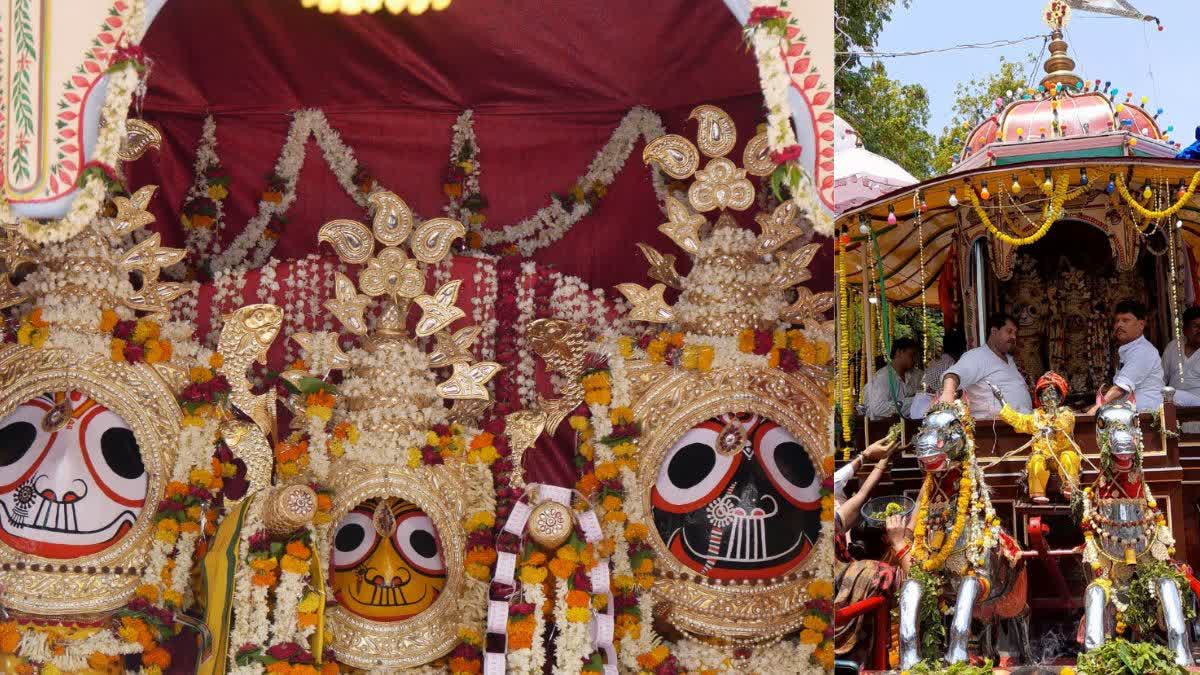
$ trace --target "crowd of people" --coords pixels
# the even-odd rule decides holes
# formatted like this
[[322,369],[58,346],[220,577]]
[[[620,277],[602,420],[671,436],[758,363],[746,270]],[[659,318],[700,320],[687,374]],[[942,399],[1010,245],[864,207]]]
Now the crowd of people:
[[[975,419],[993,419],[999,416],[1001,401],[992,393],[995,386],[1012,409],[1026,414],[1033,408],[1028,382],[1012,355],[1017,340],[1017,322],[1011,315],[1001,312],[988,316],[986,343],[966,351],[962,332],[947,331],[942,351],[922,369],[917,365],[919,344],[909,337],[893,341],[889,359],[874,374],[865,390],[865,416],[874,420],[900,416],[919,420],[934,400],[952,401],[961,395],[968,400]],[[1118,347],[1118,366],[1102,396],[1102,404],[1130,396],[1140,410],[1154,412],[1161,406],[1164,385],[1174,388],[1177,407],[1200,407],[1200,307],[1189,307],[1182,316],[1182,340],[1172,340],[1160,354],[1145,336],[1147,308],[1137,301],[1125,300],[1116,305],[1113,318],[1113,335]],[[1093,415],[1101,402],[1082,412]]]

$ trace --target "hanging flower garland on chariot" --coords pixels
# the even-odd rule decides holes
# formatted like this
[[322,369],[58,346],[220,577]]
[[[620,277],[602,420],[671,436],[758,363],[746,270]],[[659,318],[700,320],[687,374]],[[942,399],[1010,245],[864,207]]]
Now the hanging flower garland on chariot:
[[[667,135],[647,145],[643,158],[676,180],[694,179],[685,193],[667,199],[668,221],[658,228],[693,258],[686,277],[675,271],[675,257],[639,243],[656,284],[648,288],[632,282],[616,287],[633,306],[629,318],[657,325],[639,336],[610,330],[588,341],[586,329],[559,327],[539,351],[564,382],[560,397],[524,414],[534,429],[551,431],[565,418],[578,435],[579,495],[597,505],[602,551],[611,551],[610,600],[596,601],[593,583],[593,608],[616,604],[613,618],[595,617],[593,639],[570,640],[570,659],[559,659],[555,672],[578,672],[581,665],[610,672],[825,672],[832,669],[832,464],[828,364],[831,337],[820,315],[832,305],[832,293],[815,294],[800,284],[810,278],[807,268],[820,243],[803,243],[805,215],[790,200],[756,216],[761,233],[739,226],[732,214],[755,205],[755,189],[747,175],[763,177],[774,169],[765,135],[753,136],[744,149],[742,168],[727,157],[737,141],[733,122],[722,110],[705,104],[691,112],[700,127],[696,144],[678,135]],[[674,307],[663,299],[668,285],[680,292]]]
[[78,184],[49,200],[4,200],[0,209],[0,250],[5,268],[0,277],[0,304],[17,328],[0,349],[0,605],[0,667],[6,672],[161,673],[198,637],[204,654],[212,636],[200,623],[192,572],[218,522],[246,493],[269,483],[271,417],[254,409],[246,371],[278,334],[282,313],[270,304],[245,307],[227,317],[217,353],[202,347],[193,337],[194,325],[168,319],[172,302],[190,290],[186,285],[159,280],[162,268],[181,262],[185,251],[160,246],[159,235],[138,232],[155,219],[146,209],[156,187],[125,191],[111,166],[137,158],[153,143],[153,128],[125,116],[144,69],[135,42],[162,3],[134,0],[111,10],[94,7],[117,48],[107,51],[89,94],[103,104],[100,116],[82,126],[90,161]]
[[908,578],[901,587],[899,603],[900,621],[900,668],[909,670],[922,660],[937,660],[946,632],[943,604],[949,605],[950,625],[944,660],[950,664],[967,661],[972,617],[985,620],[1014,619],[1025,661],[1031,661],[1027,623],[1026,572],[1017,543],[1003,530],[991,503],[983,471],[975,458],[974,423],[965,401],[934,404],[913,441],[917,460],[925,476],[916,505],[912,546],[901,558],[908,556]]
[[1028,496],[1034,503],[1049,503],[1046,493],[1051,472],[1058,476],[1061,495],[1069,501],[1078,486],[1080,470],[1080,451],[1072,439],[1075,421],[1074,412],[1064,403],[1069,387],[1065,379],[1057,373],[1050,371],[1040,377],[1034,387],[1034,412],[1020,413],[1008,406],[998,388],[989,384],[995,397],[1002,405],[1000,417],[1017,431],[1032,436],[1029,444],[1032,448],[1026,463]]
[[1080,497],[1084,535],[1084,561],[1089,564],[1096,578],[1085,591],[1084,646],[1087,651],[1100,647],[1113,632],[1145,640],[1164,628],[1168,645],[1178,665],[1192,666],[1188,623],[1195,618],[1195,600],[1190,586],[1191,570],[1173,560],[1175,542],[1166,518],[1142,476],[1143,440],[1135,401],[1130,399],[1103,404],[1098,395],[1096,420],[1101,464],[1095,483],[1083,490]]
[[[518,493],[506,487],[511,464],[502,420],[476,427],[490,397],[486,384],[500,369],[498,363],[476,362],[471,349],[478,327],[450,328],[465,315],[455,304],[461,280],[451,280],[427,295],[426,268],[448,257],[452,241],[465,235],[462,224],[446,217],[417,222],[403,199],[382,190],[368,197],[374,213],[371,227],[352,220],[334,220],[320,228],[318,240],[331,244],[343,263],[359,266],[357,282],[339,272],[334,295],[324,305],[358,343],[347,351],[337,332],[294,334],[304,357],[280,375],[290,392],[284,402],[292,414],[291,431],[275,446],[275,489],[248,503],[222,527],[209,559],[208,579],[229,578],[210,604],[208,624],[229,627],[202,672],[274,673],[282,662],[297,672],[382,672],[478,673],[481,669],[488,580],[496,557],[493,532],[498,504],[505,515]],[[408,326],[411,305],[421,309],[411,333]],[[343,373],[339,384],[329,377],[335,370]],[[225,571],[226,555],[235,562]],[[450,370],[444,381],[436,372]]]

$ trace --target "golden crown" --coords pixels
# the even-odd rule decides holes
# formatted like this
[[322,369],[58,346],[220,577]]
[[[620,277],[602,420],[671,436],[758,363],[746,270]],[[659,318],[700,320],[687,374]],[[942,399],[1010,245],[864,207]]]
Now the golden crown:
[[[452,332],[449,326],[466,315],[455,304],[462,280],[451,280],[427,295],[425,265],[435,264],[448,257],[453,240],[466,234],[461,222],[448,218],[432,218],[415,225],[412,211],[398,195],[380,190],[367,198],[373,211],[372,227],[345,218],[328,222],[319,230],[318,241],[330,243],[342,262],[360,266],[357,284],[342,272],[335,276],[335,296],[324,305],[350,333],[360,337],[362,349],[351,355],[340,350],[335,333],[299,334],[293,337],[304,347],[310,370],[322,377],[335,368],[347,371],[341,387],[346,396],[346,414],[360,430],[399,433],[423,432],[433,425],[478,409],[477,403],[491,400],[486,384],[501,368],[491,361],[474,362],[470,347],[480,331],[472,326]],[[422,311],[410,336],[407,327],[408,311],[414,302]],[[453,369],[449,378],[439,383],[432,371],[443,368]],[[369,323],[367,310],[377,302],[378,318]],[[428,351],[416,339],[433,339],[433,348]],[[441,399],[455,401],[455,410],[446,410]],[[299,374],[291,371],[284,377],[295,378]]]
[[[665,255],[645,244],[637,244],[651,266],[649,276],[659,282],[647,289],[636,283],[621,284],[616,287],[634,306],[629,315],[635,320],[676,325],[690,333],[732,336],[747,328],[766,329],[782,321],[796,323],[815,321],[832,306],[832,294],[815,294],[797,285],[812,277],[807,268],[821,244],[796,245],[808,218],[791,199],[755,216],[762,231],[757,235],[738,226],[730,211],[745,211],[756,203],[756,190],[748,175],[765,177],[776,171],[765,132],[754,136],[745,146],[741,168],[727,157],[736,144],[736,130],[732,119],[716,106],[702,105],[694,109],[689,118],[698,120],[697,144],[675,134],[660,137],[645,147],[643,161],[657,165],[664,173],[678,180],[694,179],[686,191],[686,201],[672,194],[666,201],[668,221],[658,228],[693,258],[692,269],[685,278],[675,270],[675,255]],[[668,286],[681,291],[677,303],[671,307],[663,297]],[[704,213],[717,212],[716,221],[711,223]],[[700,169],[701,154],[709,159]]]

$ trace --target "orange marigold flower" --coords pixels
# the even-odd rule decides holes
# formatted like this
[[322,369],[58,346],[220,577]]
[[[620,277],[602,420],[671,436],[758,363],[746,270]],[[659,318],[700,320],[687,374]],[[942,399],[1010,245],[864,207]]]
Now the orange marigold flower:
[[301,560],[307,560],[311,554],[311,550],[301,541],[296,540],[288,543],[286,547],[286,553]]
[[332,502],[330,497],[325,494],[318,494],[317,499],[317,508],[321,511],[329,511],[332,507]]
[[142,662],[144,666],[157,666],[164,669],[169,667],[171,663],[171,655],[167,650],[161,647],[156,647],[142,653]]
[[644,539],[648,533],[648,527],[642,523],[629,523],[625,530],[625,535],[628,540],[633,541],[638,541]]
[[585,473],[577,482],[576,488],[584,495],[592,495],[599,487],[599,481],[593,473]]
[[469,550],[466,557],[467,563],[474,563],[484,565],[490,565],[496,560],[497,556],[496,551],[492,549],[480,547],[474,547]]
[[36,328],[47,328],[48,324],[42,317],[42,308],[38,307],[31,312],[28,316],[28,322]]
[[573,562],[559,558],[555,558],[548,565],[550,571],[557,579],[565,579],[571,576],[574,572],[577,565]]
[[[602,499],[601,505],[604,510],[609,511],[616,511],[622,509],[622,500],[617,496],[609,494]],[[614,469],[614,478],[615,476],[615,467]]]
[[124,355],[125,341],[118,338],[113,338],[110,342],[110,352],[111,360],[115,362],[121,362],[125,360]]
[[14,622],[6,622],[0,625],[0,652],[11,654],[15,653],[20,641],[20,635]]
[[311,612],[307,613],[298,613],[298,625],[301,627],[317,626],[319,617],[316,612]]
[[546,568],[542,567],[525,565],[521,567],[519,577],[522,583],[531,584],[539,584],[546,580],[547,574]]
[[114,329],[119,320],[119,318],[115,312],[107,308],[102,310],[99,328],[101,332],[109,333]]
[[481,433],[473,439],[470,444],[470,449],[475,450],[481,449],[481,448],[493,445],[495,438],[493,434],[485,431]]
[[252,581],[253,585],[270,587],[275,585],[277,577],[274,572],[264,572],[262,573],[257,573],[252,576]]
[[513,650],[525,649],[532,647],[532,639],[534,628],[534,622],[532,617],[527,617],[520,620],[510,621],[508,625],[508,649]]
[[223,356],[219,353],[214,352],[209,359],[209,366],[214,369],[222,368],[224,361]]
[[595,471],[597,480],[606,481],[615,478],[618,474],[618,468],[615,463],[609,462],[605,462],[596,465]]
[[305,401],[307,406],[317,406],[330,408],[334,407],[336,400],[333,395],[323,390],[308,394]]
[[528,557],[523,564],[535,566],[543,566],[547,562],[547,558],[546,554],[540,551],[533,551]]
[[468,659],[460,657],[453,657],[450,662],[450,669],[453,674],[463,673],[466,674],[481,673],[481,663],[476,659]]
[[776,348],[772,348],[768,355],[768,363],[769,367],[774,368],[778,368],[780,361],[780,349]]
[[745,353],[753,353],[755,346],[755,333],[754,329],[749,328],[742,330],[739,335],[738,342],[738,350]]
[[590,595],[584,591],[578,590],[570,590],[566,595],[566,602],[568,607],[587,607],[590,602]]
[[296,574],[301,575],[308,573],[309,569],[309,564],[303,560],[289,555],[284,555],[282,559],[281,566],[282,570]]

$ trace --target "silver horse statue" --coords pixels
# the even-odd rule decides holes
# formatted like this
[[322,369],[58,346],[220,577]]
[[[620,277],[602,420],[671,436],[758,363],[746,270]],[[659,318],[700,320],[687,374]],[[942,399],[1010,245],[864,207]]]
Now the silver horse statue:
[[[945,662],[952,664],[967,661],[972,617],[986,621],[985,646],[990,645],[996,622],[1012,619],[1017,641],[1026,662],[1032,660],[1028,630],[1028,614],[1025,571],[1014,542],[1002,534],[1014,556],[1005,561],[998,545],[988,551],[982,568],[972,565],[967,558],[968,543],[981,536],[977,519],[971,518],[953,548],[952,553],[941,568],[930,573],[944,576],[947,600],[953,600],[954,607],[949,633]],[[944,513],[946,523],[952,522],[961,478],[965,473],[978,476],[969,447],[972,423],[963,403],[937,404],[931,408],[914,440],[915,455],[926,477],[926,489],[936,491],[929,499],[929,513]],[[902,586],[900,592],[900,668],[907,671],[920,661],[919,612],[923,589],[918,581],[909,578]],[[981,485],[976,488],[982,490],[986,500],[986,488]]]
[[[1149,504],[1141,470],[1143,440],[1135,403],[1131,399],[1102,405],[1095,414],[1101,457],[1101,472],[1088,497],[1088,508],[1102,516],[1108,536],[1094,538],[1096,550],[1090,552],[1101,565],[1099,575],[1109,580],[1114,587],[1129,582],[1142,558],[1151,558],[1169,562],[1168,549],[1174,544],[1169,528],[1159,525],[1147,536],[1143,522],[1156,508]],[[1168,646],[1175,655],[1176,663],[1185,667],[1193,665],[1190,644],[1180,590],[1172,578],[1156,578],[1151,582],[1159,597],[1162,624],[1166,630]],[[1102,645],[1112,629],[1112,615],[1109,611],[1109,593],[1100,583],[1092,582],[1085,592],[1084,646],[1087,651]],[[1126,528],[1118,523],[1131,523]]]

